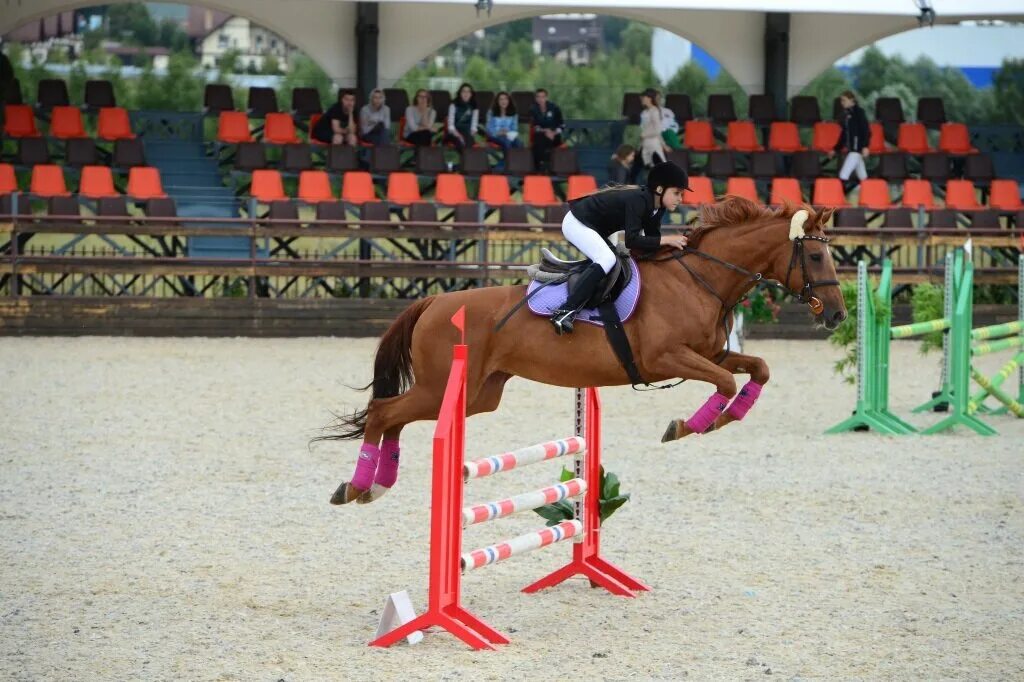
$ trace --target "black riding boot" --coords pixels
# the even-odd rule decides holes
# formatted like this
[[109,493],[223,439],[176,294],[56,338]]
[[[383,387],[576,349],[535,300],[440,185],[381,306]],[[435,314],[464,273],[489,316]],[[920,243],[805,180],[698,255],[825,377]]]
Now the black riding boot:
[[560,335],[573,332],[573,320],[595,293],[605,276],[603,269],[597,263],[591,263],[576,282],[576,286],[570,293],[562,307],[554,312],[550,319],[555,328],[556,332]]

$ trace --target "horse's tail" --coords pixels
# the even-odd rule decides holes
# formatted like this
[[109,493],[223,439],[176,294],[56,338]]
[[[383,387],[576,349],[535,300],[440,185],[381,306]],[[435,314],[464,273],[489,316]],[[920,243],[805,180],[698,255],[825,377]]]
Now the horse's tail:
[[[381,338],[375,357],[373,379],[369,384],[358,389],[362,391],[372,388],[371,400],[396,396],[408,390],[413,381],[412,358],[412,337],[415,324],[435,297],[427,297],[413,303],[394,321]],[[330,427],[335,433],[331,435],[321,436],[313,440],[352,440],[364,437],[369,407],[346,416],[338,416],[335,424]]]

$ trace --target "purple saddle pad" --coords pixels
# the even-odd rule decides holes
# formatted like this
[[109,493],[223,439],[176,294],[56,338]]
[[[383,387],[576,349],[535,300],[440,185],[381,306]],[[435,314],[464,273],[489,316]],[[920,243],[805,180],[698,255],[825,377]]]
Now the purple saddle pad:
[[[533,313],[543,316],[549,316],[564,303],[568,295],[568,287],[567,282],[555,285],[550,285],[545,287],[528,300],[528,306]],[[614,305],[622,322],[626,322],[631,316],[636,308],[641,287],[640,272],[634,260],[630,258],[629,263],[632,273],[632,278],[615,301]],[[599,310],[592,308],[586,308],[577,316],[576,320],[602,326]],[[543,283],[532,281],[528,288],[528,295],[536,291]]]

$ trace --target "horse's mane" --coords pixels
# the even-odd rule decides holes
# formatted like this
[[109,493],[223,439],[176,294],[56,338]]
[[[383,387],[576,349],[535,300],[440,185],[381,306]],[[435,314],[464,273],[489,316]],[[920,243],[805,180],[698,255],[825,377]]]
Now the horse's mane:
[[702,205],[700,213],[700,225],[689,234],[689,244],[695,248],[704,236],[713,230],[751,223],[783,219],[789,221],[798,210],[806,210],[809,216],[803,227],[808,233],[823,229],[833,212],[830,208],[819,212],[806,204],[798,206],[787,202],[781,206],[774,208],[760,205],[748,199],[734,195],[726,195],[718,198],[715,203]]

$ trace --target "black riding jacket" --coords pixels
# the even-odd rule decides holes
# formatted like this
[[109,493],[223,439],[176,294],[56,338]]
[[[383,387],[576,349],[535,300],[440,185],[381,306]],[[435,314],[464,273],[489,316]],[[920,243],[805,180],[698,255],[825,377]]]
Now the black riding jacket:
[[662,219],[665,208],[655,210],[653,195],[645,188],[621,188],[601,191],[569,202],[571,213],[582,223],[595,231],[607,240],[612,234],[625,229],[625,246],[630,249],[645,251],[655,251],[660,245]]
[[852,108],[844,110],[840,120],[842,127],[842,133],[835,147],[835,151],[841,151],[844,147],[850,151],[859,153],[870,145],[871,135],[870,126],[864,111],[860,106],[855,104]]

